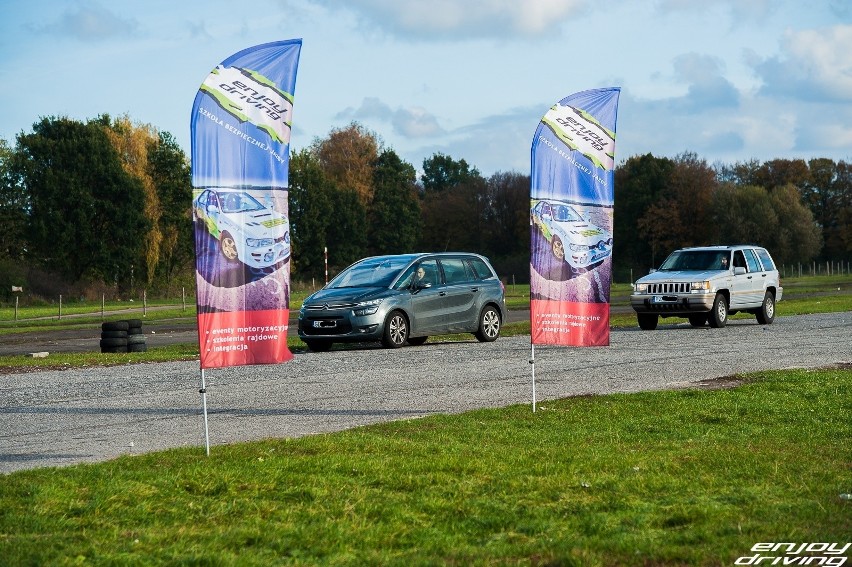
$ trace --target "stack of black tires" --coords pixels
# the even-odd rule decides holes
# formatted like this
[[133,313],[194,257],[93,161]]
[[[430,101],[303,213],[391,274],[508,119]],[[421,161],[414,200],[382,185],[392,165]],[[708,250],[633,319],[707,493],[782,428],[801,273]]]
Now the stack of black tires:
[[145,352],[147,349],[146,337],[142,329],[142,321],[137,319],[105,322],[102,325],[102,329],[100,343],[101,353],[107,353]]

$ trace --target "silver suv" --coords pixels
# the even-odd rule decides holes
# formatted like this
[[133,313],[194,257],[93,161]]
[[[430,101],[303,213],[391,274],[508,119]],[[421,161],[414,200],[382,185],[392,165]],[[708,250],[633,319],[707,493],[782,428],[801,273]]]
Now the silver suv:
[[405,344],[418,345],[425,343],[429,335],[452,333],[473,333],[479,341],[488,342],[497,340],[506,311],[503,285],[485,257],[469,253],[436,253],[368,257],[346,268],[323,288],[305,299],[299,312],[298,334],[311,351],[326,351],[335,342],[356,342],[379,341],[387,348],[398,348]]
[[677,250],[667,257],[658,270],[652,270],[650,274],[636,281],[630,298],[632,308],[636,311],[639,326],[646,331],[656,329],[660,317],[686,317],[695,328],[709,323],[713,327],[724,327],[729,316],[741,311],[754,314],[759,324],[771,324],[775,317],[775,303],[781,300],[783,291],[777,269],[769,253],[763,248],[749,245],[684,248]]

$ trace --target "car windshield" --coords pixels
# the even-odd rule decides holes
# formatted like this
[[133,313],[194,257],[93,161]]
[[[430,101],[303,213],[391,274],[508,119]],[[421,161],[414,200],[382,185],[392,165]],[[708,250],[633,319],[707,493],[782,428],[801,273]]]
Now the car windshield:
[[718,270],[727,269],[729,252],[725,251],[703,250],[695,250],[691,251],[677,251],[671,254],[663,263],[660,268],[660,271],[697,271]]
[[242,193],[225,193],[220,195],[222,206],[222,211],[226,213],[236,213],[263,210],[264,206],[248,193],[240,192]]
[[581,216],[571,207],[563,205],[553,205],[552,208],[554,221],[563,222],[577,222],[583,220]]
[[326,287],[331,288],[372,287],[388,287],[405,267],[411,262],[412,257],[381,257],[367,259],[347,268],[331,281]]

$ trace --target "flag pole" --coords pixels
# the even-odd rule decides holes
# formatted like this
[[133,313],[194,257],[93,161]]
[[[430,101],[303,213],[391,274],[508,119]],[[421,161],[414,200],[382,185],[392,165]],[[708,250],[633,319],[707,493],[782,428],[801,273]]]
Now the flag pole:
[[209,437],[208,420],[206,398],[206,389],[205,372],[203,368],[201,370],[201,387],[199,391],[202,397],[202,405],[204,425],[204,430],[206,454],[208,457],[210,454],[210,448]]
[[531,357],[529,361],[531,365],[532,371],[532,410],[534,414],[536,411],[536,397],[535,374],[535,356],[534,343],[531,342]]

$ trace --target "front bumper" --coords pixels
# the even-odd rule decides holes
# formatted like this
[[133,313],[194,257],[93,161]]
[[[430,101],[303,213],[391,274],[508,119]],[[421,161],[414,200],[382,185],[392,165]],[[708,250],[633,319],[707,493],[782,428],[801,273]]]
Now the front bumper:
[[715,293],[711,294],[687,294],[665,295],[634,294],[630,296],[631,306],[636,313],[651,313],[676,315],[681,314],[687,315],[692,313],[707,312],[711,311],[715,298]]
[[596,248],[577,252],[573,251],[569,248],[565,250],[565,260],[573,269],[583,269],[602,261],[611,255],[611,248],[607,248],[603,250]]
[[320,310],[301,313],[298,320],[298,336],[303,340],[328,340],[340,342],[351,342],[372,341],[381,339],[384,329],[383,325],[385,314],[381,309],[376,314],[365,316],[355,316],[351,310],[341,311]]
[[266,268],[287,261],[290,257],[290,246],[280,243],[272,246],[257,248],[245,246],[245,262],[249,267],[258,268]]

